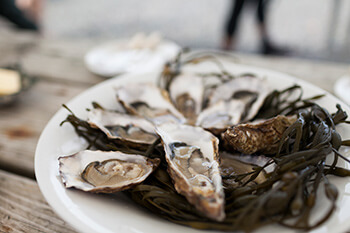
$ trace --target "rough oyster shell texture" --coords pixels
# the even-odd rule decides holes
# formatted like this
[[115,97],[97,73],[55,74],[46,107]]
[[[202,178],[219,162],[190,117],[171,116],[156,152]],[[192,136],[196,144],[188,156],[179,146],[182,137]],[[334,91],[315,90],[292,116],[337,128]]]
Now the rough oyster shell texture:
[[261,122],[259,121],[255,123],[240,124],[229,128],[226,131],[222,136],[224,144],[223,142],[224,147],[228,150],[234,150],[239,151],[245,154],[252,154],[257,152],[261,152],[267,154],[271,154],[276,153],[279,141],[282,139],[282,135],[284,131],[296,121],[296,116],[284,116],[280,115],[275,117]]

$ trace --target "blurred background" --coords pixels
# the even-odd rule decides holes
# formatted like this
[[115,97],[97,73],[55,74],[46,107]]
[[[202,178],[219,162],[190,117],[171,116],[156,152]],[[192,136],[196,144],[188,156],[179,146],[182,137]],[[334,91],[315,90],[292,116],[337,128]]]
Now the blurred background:
[[[196,48],[210,48],[217,49],[222,47],[225,29],[234,1],[230,0],[148,0],[144,1],[134,0],[42,0],[42,6],[38,18],[41,23],[41,32],[44,37],[57,38],[96,38],[111,39],[129,37],[138,32],[148,32],[158,31],[166,38],[173,40],[181,45]],[[270,0],[266,6],[265,15],[265,22],[270,42],[286,51],[283,55],[311,59],[341,62],[350,62],[350,17],[348,13],[350,9],[350,1],[342,0]],[[261,53],[261,38],[258,33],[256,15],[257,8],[255,0],[245,0],[237,25],[234,50],[246,53]],[[2,18],[0,18],[0,28],[12,25]],[[21,0],[27,2],[31,0]]]

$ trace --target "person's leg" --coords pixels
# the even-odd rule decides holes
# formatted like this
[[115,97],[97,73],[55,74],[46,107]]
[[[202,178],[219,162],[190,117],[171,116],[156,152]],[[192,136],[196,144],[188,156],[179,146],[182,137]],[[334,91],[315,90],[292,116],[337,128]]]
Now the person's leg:
[[265,7],[266,1],[264,0],[258,0],[257,15],[258,27],[259,33],[262,39],[267,39],[266,25],[265,22]]
[[260,34],[262,44],[261,47],[262,47],[261,52],[264,54],[269,54],[282,55],[288,52],[287,51],[287,50],[276,46],[271,42],[268,35],[267,30],[265,19],[266,7],[268,0],[258,0],[257,17],[259,34]]
[[225,30],[225,34],[222,45],[222,48],[227,50],[232,48],[232,46],[234,43],[234,37],[239,19],[240,14],[244,3],[244,0],[237,0],[232,4],[231,13],[226,23]]
[[14,0],[0,0],[0,15],[1,15],[6,18],[13,23],[18,27],[24,29],[34,30],[38,30],[39,29],[37,25],[32,21],[29,19],[19,10],[15,4]]

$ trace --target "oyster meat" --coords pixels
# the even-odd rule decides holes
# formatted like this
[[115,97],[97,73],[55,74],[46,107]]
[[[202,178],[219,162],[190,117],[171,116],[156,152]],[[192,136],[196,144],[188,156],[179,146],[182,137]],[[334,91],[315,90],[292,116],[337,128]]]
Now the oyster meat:
[[155,85],[151,83],[136,83],[134,84],[130,84],[126,86],[121,86],[116,89],[117,100],[123,105],[127,112],[134,115],[142,116],[156,124],[160,124],[163,122],[172,122],[183,123],[187,121],[184,117],[172,104],[168,94],[165,90],[159,88]]
[[156,134],[154,125],[150,122],[141,117],[128,115],[126,114],[116,112],[108,111],[96,108],[88,112],[88,123],[93,127],[98,128],[102,131],[111,139],[117,139],[137,147],[142,148],[142,146],[148,146],[154,143],[158,139],[158,135]]
[[121,191],[129,188],[144,181],[155,169],[159,165],[160,159],[150,159],[140,155],[132,154],[127,154],[115,151],[111,152],[85,150],[69,156],[59,157],[59,170],[62,181],[66,188],[74,187],[74,188],[89,192],[104,193],[111,193]]
[[272,154],[277,152],[279,142],[282,138],[283,132],[297,120],[296,116],[288,116],[278,115],[276,117],[254,123],[241,124],[228,128],[224,134],[222,135],[224,148],[229,151],[234,150],[241,152],[245,154],[252,154],[257,152],[261,152],[267,154]]
[[170,96],[175,106],[187,119],[190,124],[194,124],[197,116],[200,112],[202,108],[202,104],[203,96],[204,89],[203,78],[199,77],[194,74],[180,74],[174,78],[170,84],[169,89]]
[[218,102],[202,111],[199,115],[196,122],[196,126],[199,126],[208,130],[214,134],[218,136],[227,129],[227,127],[238,124],[240,122],[242,114],[245,110],[245,106],[242,102],[237,100],[233,100],[225,101],[222,100]]
[[221,221],[225,218],[224,205],[224,195],[218,160],[218,139],[209,132],[199,127],[169,123],[161,124],[155,129],[161,138],[166,155],[166,160],[168,164],[168,171],[174,182],[174,185],[177,192],[185,196],[189,202],[195,206],[199,211],[208,217],[217,221]]
[[246,121],[252,119],[258,112],[264,101],[266,97],[270,92],[270,88],[265,80],[254,76],[241,76],[228,81],[223,83],[216,88],[211,94],[208,98],[208,105],[209,107],[222,100],[227,101],[234,99],[244,103],[245,107],[244,111],[241,117],[242,121]]

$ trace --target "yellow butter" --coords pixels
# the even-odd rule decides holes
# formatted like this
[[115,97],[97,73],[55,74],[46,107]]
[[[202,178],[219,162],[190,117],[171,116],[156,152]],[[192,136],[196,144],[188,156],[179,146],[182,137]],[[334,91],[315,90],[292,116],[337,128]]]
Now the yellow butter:
[[0,95],[10,95],[19,92],[21,88],[21,84],[20,75],[17,71],[6,69],[1,69],[0,67]]

